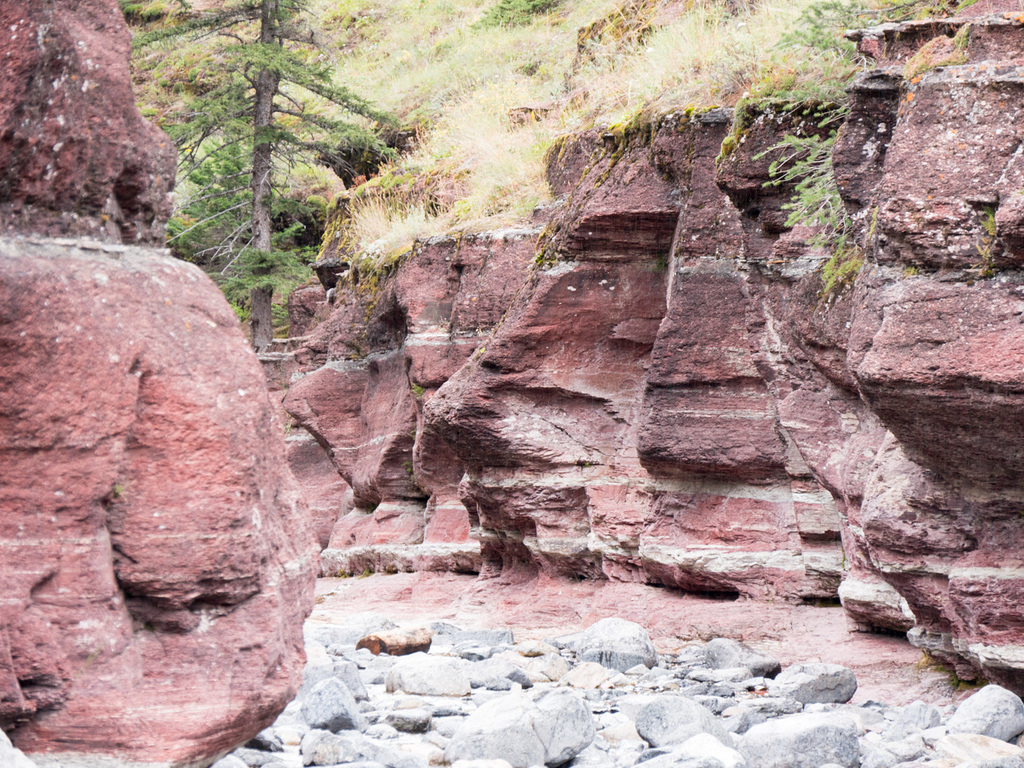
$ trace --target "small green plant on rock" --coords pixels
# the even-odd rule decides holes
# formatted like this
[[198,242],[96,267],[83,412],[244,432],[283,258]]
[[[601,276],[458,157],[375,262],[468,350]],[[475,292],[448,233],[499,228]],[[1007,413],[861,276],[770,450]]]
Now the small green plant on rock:
[[908,80],[913,80],[927,72],[940,67],[961,65],[966,63],[968,59],[966,51],[969,40],[970,25],[965,24],[952,39],[942,36],[933,39],[920,48],[909,60],[904,69],[904,77]]
[[772,179],[765,186],[776,186],[795,182],[793,199],[782,207],[789,212],[786,222],[786,226],[806,225],[818,228],[818,232],[812,240],[812,244],[828,248],[837,254],[843,250],[851,229],[851,222],[841,198],[830,158],[837,131],[832,131],[826,138],[816,135],[799,136],[791,134],[759,157],[776,150],[783,150],[768,168]]
[[994,256],[994,251],[997,229],[994,206],[985,206],[980,214],[979,221],[982,231],[982,235],[976,246],[980,261],[975,271],[979,273],[981,277],[986,278],[990,277],[995,273]]
[[827,298],[842,292],[846,287],[852,284],[864,264],[864,256],[861,250],[853,246],[844,245],[825,263],[822,269],[822,295]]

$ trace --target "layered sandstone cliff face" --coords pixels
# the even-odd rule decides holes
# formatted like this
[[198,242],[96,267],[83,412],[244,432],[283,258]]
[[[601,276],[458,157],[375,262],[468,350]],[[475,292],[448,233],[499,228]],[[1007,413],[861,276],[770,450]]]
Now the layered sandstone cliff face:
[[201,271],[158,250],[119,244],[160,240],[175,166],[170,141],[135,112],[127,72],[128,33],[115,0],[0,3],[0,33],[6,40],[0,109],[0,556],[0,726],[40,765],[204,766],[272,721],[297,690],[303,663],[302,623],[312,606],[314,541],[285,453],[279,416],[231,308]]
[[[972,18],[884,26],[859,36],[880,67],[856,80],[832,159],[845,204],[854,221],[863,267],[826,289],[827,253],[806,243],[813,232],[785,226],[791,188],[766,187],[771,151],[784,135],[822,132],[813,110],[760,107],[733,130],[728,111],[669,115],[652,127],[571,139],[553,153],[550,182],[561,203],[545,230],[422,243],[371,304],[342,289],[333,313],[294,357],[298,371],[284,405],[326,450],[354,493],[354,509],[340,517],[323,558],[325,570],[466,568],[513,579],[544,572],[579,578],[633,580],[716,596],[797,600],[841,597],[854,626],[903,632],[969,677],[979,674],[1024,690],[1024,624],[1020,612],[1024,487],[1021,406],[1024,389],[1024,207],[1022,19],[984,1]],[[957,63],[902,76],[910,56],[936,37],[930,51],[957,53]]]

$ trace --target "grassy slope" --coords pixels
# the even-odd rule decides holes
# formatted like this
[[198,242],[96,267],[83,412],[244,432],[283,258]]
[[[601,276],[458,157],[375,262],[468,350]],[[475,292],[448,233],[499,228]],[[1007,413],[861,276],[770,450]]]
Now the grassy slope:
[[[566,0],[520,27],[493,27],[480,22],[497,0],[309,0],[309,14],[322,32],[318,54],[336,66],[337,81],[391,111],[417,135],[416,147],[355,195],[323,168],[290,168],[289,183],[295,196],[352,194],[349,240],[353,249],[375,259],[385,258],[417,237],[448,231],[492,228],[522,222],[549,194],[543,179],[543,154],[559,134],[620,123],[642,113],[654,114],[674,107],[732,105],[745,95],[838,99],[852,72],[850,57],[819,48],[779,46],[814,0],[606,0]],[[175,92],[202,78],[204,48],[200,43],[149,52],[136,61],[142,108],[158,120],[172,116],[180,101]],[[509,113],[525,106],[525,120],[512,120]],[[172,5],[168,0],[151,0],[141,6]],[[584,36],[585,55],[577,53],[580,34]]]
[[[821,96],[836,97],[849,74],[848,62],[825,53],[778,49],[777,44],[811,0],[764,0],[751,9],[729,12],[724,3],[689,0],[635,0],[621,15],[614,0],[567,2],[520,28],[487,28],[478,23],[492,3],[488,0],[449,0],[435,4],[413,0],[317,0],[329,28],[339,24],[346,34],[334,32],[340,81],[374,98],[420,130],[421,143],[415,152],[399,161],[395,174],[409,172],[450,181],[440,211],[395,196],[368,195],[354,201],[352,242],[378,256],[415,237],[453,229],[466,230],[508,225],[523,219],[549,195],[543,180],[543,155],[557,135],[622,122],[642,111],[654,112],[680,106],[732,105],[748,91],[784,91],[825,84]],[[577,56],[578,31],[603,18],[609,21],[604,35],[593,35],[585,42],[586,56]],[[524,122],[510,120],[510,112],[523,107],[537,107]],[[638,19],[649,21],[649,29],[635,29]]]

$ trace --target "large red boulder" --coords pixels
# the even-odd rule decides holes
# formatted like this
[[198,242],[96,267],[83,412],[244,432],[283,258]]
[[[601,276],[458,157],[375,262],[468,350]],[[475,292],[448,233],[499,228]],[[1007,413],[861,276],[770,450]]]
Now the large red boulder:
[[196,267],[151,252],[120,246],[76,246],[21,240],[0,240],[0,529],[2,600],[0,604],[0,722],[22,750],[75,764],[100,756],[161,765],[194,765],[232,748],[272,721],[298,689],[303,661],[302,621],[312,607],[315,545],[285,455],[280,422],[267,394],[262,372],[224,298]]

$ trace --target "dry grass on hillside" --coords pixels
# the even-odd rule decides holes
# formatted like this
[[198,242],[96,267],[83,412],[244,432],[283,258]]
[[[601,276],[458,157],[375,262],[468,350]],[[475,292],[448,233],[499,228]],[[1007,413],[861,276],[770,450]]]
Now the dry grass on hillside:
[[[523,219],[549,195],[543,179],[543,153],[557,135],[622,122],[642,111],[652,113],[680,106],[732,105],[748,92],[797,91],[806,88],[834,85],[831,94],[837,94],[849,73],[849,61],[828,52],[779,48],[779,43],[813,0],[763,0],[749,5],[711,0],[634,0],[620,14],[621,3],[598,0],[563,4],[562,9],[539,16],[527,27],[483,28],[478,23],[489,4],[478,0],[450,0],[427,7],[411,0],[347,0],[342,3],[318,0],[335,10],[323,17],[347,30],[337,38],[339,81],[369,95],[419,129],[420,144],[413,154],[396,162],[395,173],[440,174],[457,178],[459,194],[447,208],[428,215],[406,208],[397,197],[384,206],[371,195],[354,201],[353,242],[376,253],[398,246],[402,237],[510,224]],[[604,34],[591,36],[578,54],[578,31],[604,19]],[[361,206],[374,207],[373,216],[360,216]],[[395,229],[383,235],[390,215]]]
[[[732,105],[746,94],[818,92],[823,99],[839,92],[849,73],[849,59],[827,51],[779,46],[813,0],[564,0],[520,26],[486,26],[484,16],[500,0],[308,0],[308,15],[320,31],[316,56],[336,67],[337,81],[389,111],[418,135],[414,150],[383,169],[384,178],[408,180],[404,184],[345,191],[339,179],[312,168],[290,169],[290,185],[295,193],[352,194],[348,243],[373,259],[395,251],[414,238],[450,230],[469,230],[513,224],[527,219],[535,206],[549,198],[543,172],[545,151],[557,136],[685,106]],[[160,58],[140,85],[144,110],[156,118],[176,110],[178,88],[202,81],[204,49],[198,44],[186,49],[168,48],[147,54]],[[148,6],[170,4],[170,0],[149,0]],[[423,189],[443,191],[425,199]]]

